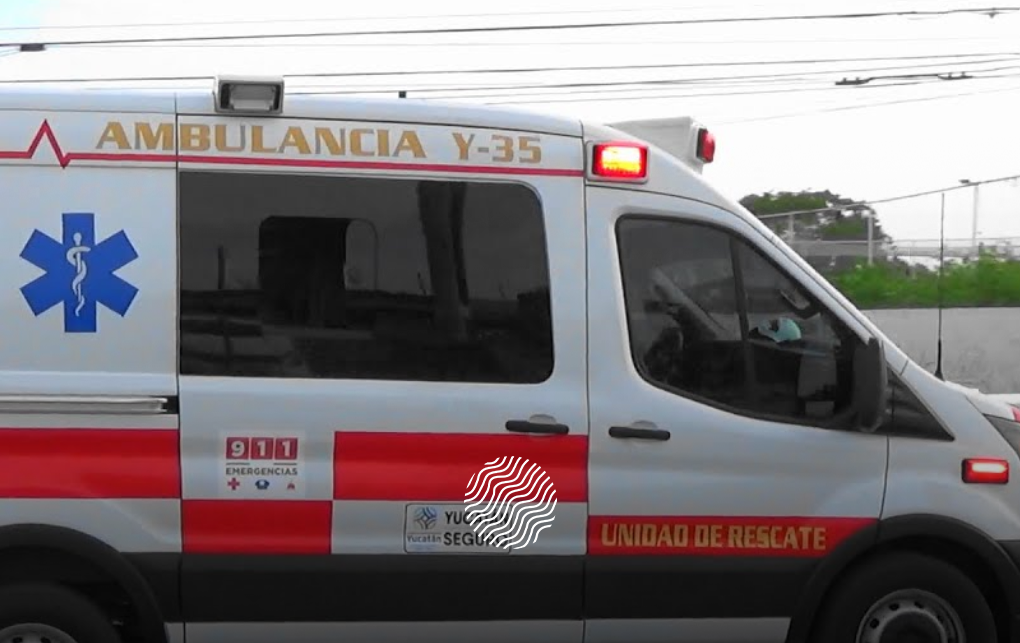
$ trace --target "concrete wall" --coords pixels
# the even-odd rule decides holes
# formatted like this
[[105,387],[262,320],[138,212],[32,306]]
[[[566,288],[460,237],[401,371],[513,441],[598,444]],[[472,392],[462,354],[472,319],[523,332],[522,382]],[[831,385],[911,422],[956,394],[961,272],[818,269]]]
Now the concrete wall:
[[[1020,393],[1020,308],[959,308],[943,310],[943,372],[946,379],[968,386],[976,387],[987,393]],[[937,352],[937,311],[932,309],[902,309],[892,310],[864,311],[902,349],[915,361],[930,372],[934,371]]]

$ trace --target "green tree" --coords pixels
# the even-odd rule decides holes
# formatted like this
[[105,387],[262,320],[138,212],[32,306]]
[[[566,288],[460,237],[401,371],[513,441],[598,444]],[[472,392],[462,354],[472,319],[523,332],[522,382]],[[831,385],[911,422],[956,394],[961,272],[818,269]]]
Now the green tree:
[[[792,243],[792,247],[817,269],[826,274],[850,269],[867,262],[866,248],[862,243],[868,240],[868,217],[873,218],[873,258],[883,264],[889,261],[882,244],[891,239],[884,231],[873,208],[828,190],[805,190],[797,192],[768,192],[761,194],[749,194],[741,199],[740,203],[758,217],[795,212],[792,217],[770,217],[762,220],[768,227]],[[808,243],[813,241],[848,242],[847,245],[836,244],[819,246]],[[793,239],[789,238],[791,224],[793,228]],[[850,244],[858,246],[851,250]]]
[[[820,191],[805,191],[795,192],[768,192],[761,194],[750,194],[739,200],[743,206],[758,217],[787,213],[796,213],[793,222],[795,238],[801,240],[867,241],[867,216],[874,217],[873,238],[878,244],[890,238],[883,230],[874,209],[828,190]],[[779,234],[784,235],[789,231],[790,219],[785,216],[763,220],[769,227]]]

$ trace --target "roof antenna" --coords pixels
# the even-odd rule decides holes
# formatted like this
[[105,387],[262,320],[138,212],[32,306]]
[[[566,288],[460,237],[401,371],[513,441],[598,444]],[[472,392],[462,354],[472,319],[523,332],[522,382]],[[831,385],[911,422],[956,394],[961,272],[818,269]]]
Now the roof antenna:
[[940,236],[939,265],[938,282],[937,281],[938,315],[937,360],[936,369],[934,375],[941,380],[945,381],[942,370],[943,354],[943,281],[944,265],[945,237],[944,225],[945,221],[945,191],[941,195]]

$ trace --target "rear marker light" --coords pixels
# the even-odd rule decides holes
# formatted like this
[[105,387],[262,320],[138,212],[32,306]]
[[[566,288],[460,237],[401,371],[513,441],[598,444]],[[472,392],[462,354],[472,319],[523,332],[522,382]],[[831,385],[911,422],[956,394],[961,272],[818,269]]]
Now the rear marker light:
[[1015,421],[1020,424],[1020,407],[1015,406],[1011,406],[1012,413],[1014,417],[1014,421]]
[[697,148],[696,152],[699,159],[705,163],[709,163],[713,162],[715,154],[716,143],[714,135],[706,129],[699,129],[697,139]]
[[1009,466],[1007,460],[984,458],[972,458],[963,461],[963,471],[962,478],[965,483],[978,484],[1006,484],[1009,480]]
[[594,145],[593,173],[600,177],[622,179],[644,179],[647,174],[647,147],[640,145],[625,143],[607,143]]

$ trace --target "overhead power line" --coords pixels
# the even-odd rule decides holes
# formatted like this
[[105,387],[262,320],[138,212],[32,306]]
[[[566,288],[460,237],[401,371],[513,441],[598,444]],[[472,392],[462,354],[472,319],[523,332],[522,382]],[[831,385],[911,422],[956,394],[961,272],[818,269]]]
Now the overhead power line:
[[[776,89],[763,89],[763,83],[701,84],[688,85],[681,80],[675,84],[649,87],[603,88],[580,91],[576,93],[569,91],[558,93],[550,91],[529,93],[514,92],[512,87],[505,88],[506,94],[468,95],[456,93],[456,88],[447,89],[448,94],[431,95],[423,98],[431,100],[451,100],[472,101],[483,98],[482,104],[498,105],[519,104],[566,103],[657,100],[670,99],[769,95],[793,93],[866,91],[906,86],[913,86],[932,83],[921,79],[849,88],[830,84],[819,85],[819,81],[784,82],[780,84],[795,86]],[[366,87],[359,90],[317,90],[289,92],[294,95],[356,95],[409,93],[407,89]],[[1008,78],[1020,78],[1020,73],[987,76],[975,76],[971,80],[975,81]],[[730,90],[737,91],[714,91],[697,93],[699,89]],[[675,93],[682,87],[696,92]],[[534,96],[534,98],[518,100],[517,96]],[[97,91],[119,91],[102,88]],[[813,85],[808,87],[796,86],[809,84]],[[614,95],[605,98],[606,93]],[[505,98],[513,100],[498,100]]]
[[[428,85],[401,85],[341,87],[332,86],[324,87],[315,86],[287,92],[292,95],[351,95],[371,93],[391,94],[400,91],[412,92],[416,97],[434,97],[434,94],[455,95],[466,98],[493,98],[527,96],[560,96],[559,92],[543,90],[568,90],[580,93],[625,93],[637,91],[673,90],[686,85],[694,88],[715,87],[734,81],[742,81],[741,86],[758,86],[766,84],[789,84],[830,82],[820,76],[838,76],[846,72],[837,70],[705,77],[669,78],[559,83],[480,85],[448,85],[440,87]],[[945,63],[934,63],[925,65],[882,67],[857,70],[866,72],[944,67]],[[968,70],[967,74],[980,74],[1018,69],[1018,64],[996,67]],[[980,61],[984,64],[995,62],[1017,62],[1020,58]],[[503,92],[499,93],[474,94],[470,92]],[[972,78],[986,78],[989,76],[972,76]]]
[[844,210],[856,207],[876,205],[906,200],[920,197],[941,194],[951,191],[970,188],[974,186],[1019,180],[1020,175],[1014,175],[979,181],[974,181],[963,184],[925,191],[866,201],[859,201],[843,204],[837,204],[831,207],[786,212],[782,213],[763,215],[756,215],[759,220],[769,220],[786,217],[821,213],[839,209]]
[[[478,95],[474,92],[513,92],[513,96],[522,95],[520,90],[540,90],[526,93],[530,95],[558,95],[553,92],[542,90],[577,90],[585,94],[597,90],[609,93],[661,87],[671,90],[677,86],[712,87],[722,84],[737,84],[743,86],[829,82],[849,73],[902,72],[932,69],[939,69],[939,73],[952,73],[946,67],[974,66],[961,73],[981,74],[980,78],[987,78],[989,72],[1017,70],[1020,58],[1018,54],[1010,57],[967,61],[875,66],[753,74],[733,74],[713,76],[681,76],[669,75],[665,77],[605,80],[582,80],[567,82],[535,82],[525,77],[518,81],[487,83],[449,81],[397,82],[382,84],[315,84],[289,83],[287,95],[336,95],[391,94],[403,91],[412,92],[417,96],[456,93],[460,95],[472,93],[471,97],[499,97],[504,94]],[[195,86],[185,83],[208,78],[190,77],[148,77],[136,79],[56,79],[68,82],[114,82],[114,86],[89,88],[89,91],[105,91],[112,92],[138,90],[144,87],[130,82],[153,82],[182,81],[177,84],[148,87],[144,89],[181,90]],[[615,71],[619,66],[590,68],[595,71]],[[32,82],[45,83],[50,81],[21,80],[16,82]],[[986,66],[997,63],[1011,63],[1005,65],[990,67]],[[555,68],[546,68],[550,71],[560,71]],[[445,70],[456,74],[458,70]],[[633,71],[629,67],[621,71]],[[0,78],[0,86],[6,82]],[[422,72],[423,77],[431,72]]]
[[955,98],[1016,91],[1020,91],[1020,86],[1011,86],[1011,87],[944,94],[936,96],[903,99],[843,106],[827,107],[798,112],[726,121],[720,121],[717,125],[730,125],[800,117],[820,114],[897,105],[904,104],[930,102]]
[[157,43],[226,41],[280,39],[295,39],[389,35],[421,35],[444,34],[529,32],[546,32],[570,30],[597,30],[642,27],[716,24],[872,19],[886,17],[930,17],[960,15],[1004,14],[1020,11],[1020,7],[987,7],[932,10],[915,10],[773,16],[755,16],[648,20],[621,22],[597,22],[566,24],[549,24],[423,28],[379,30],[324,31],[300,33],[261,33],[95,39],[90,40],[80,39],[52,40],[33,42],[16,41],[0,43],[0,47],[104,45]]
[[946,73],[933,73],[911,74],[887,75],[864,77],[855,77],[854,79],[844,78],[834,84],[841,86],[859,86],[868,85],[873,82],[878,81],[895,79],[898,80],[904,80],[924,78],[930,78],[949,81],[960,80],[966,80],[974,78],[969,72],[961,72],[959,73],[950,72]]
[[[371,39],[367,41],[322,42],[252,43],[203,43],[131,44],[116,45],[116,49],[161,49],[168,48],[201,49],[225,48],[238,49],[261,48],[407,48],[480,48],[591,47],[606,48],[605,41],[565,41],[561,40],[523,41],[488,41],[484,42],[440,41],[433,40],[414,42]],[[681,42],[674,40],[613,39],[612,47],[643,46],[698,47],[740,45],[811,44],[835,44],[933,42],[1015,42],[1017,38],[1001,37],[974,37],[911,38],[842,38],[838,37],[803,39],[712,39],[694,40],[686,39]],[[75,48],[109,49],[110,45],[79,45]]]
[[0,32],[36,31],[43,30],[77,31],[95,29],[122,29],[223,26],[281,24],[332,23],[434,19],[520,17],[559,15],[627,13],[705,9],[711,8],[716,9],[727,5],[706,5],[694,7],[687,6],[675,7],[625,7],[613,9],[588,9],[545,11],[445,14],[385,16],[348,16],[327,18],[281,19],[264,19],[143,23],[53,25],[6,27],[0,28]]
[[[688,83],[684,81],[663,82],[649,87],[602,87],[574,90],[552,86],[563,91],[520,92],[506,87],[501,94],[463,94],[456,89],[444,90],[436,89],[437,94],[422,96],[423,90],[414,91],[393,89],[371,89],[334,91],[324,90],[313,90],[292,92],[297,95],[310,95],[395,94],[399,91],[408,91],[412,97],[441,100],[455,100],[472,101],[481,99],[484,103],[498,105],[521,104],[572,103],[644,100],[660,100],[670,98],[686,98],[743,96],[814,92],[843,92],[876,90],[900,86],[928,84],[934,81],[918,78],[880,84],[849,88],[809,79],[771,83]],[[1020,72],[986,77],[976,76],[971,79],[975,81],[1003,78],[1020,78]],[[776,85],[786,85],[780,88],[767,88]],[[698,90],[714,90],[706,92]]]
[[[660,92],[674,90],[685,85],[681,82],[673,86],[666,85],[648,88],[637,87],[583,90],[581,94],[596,94],[596,96],[581,96],[574,93],[555,93],[551,92],[537,93],[538,98],[519,100],[485,100],[483,104],[501,105],[515,104],[606,102],[614,100],[638,101],[649,100],[714,98],[723,98],[735,96],[756,96],[795,93],[864,91],[927,84],[921,79],[849,88],[828,84],[817,87],[818,81],[813,81],[816,86],[808,87],[789,87],[777,89],[762,89],[762,84],[735,84],[727,85],[695,84],[687,89],[719,88],[739,91],[688,93],[666,93],[638,94],[637,92]],[[405,90],[371,87],[366,87],[359,90],[333,91],[299,91],[290,93],[301,95],[353,94],[407,93]],[[524,94],[515,93],[483,96],[463,94],[431,96],[438,100],[458,99],[463,100],[516,97]],[[972,77],[972,81],[988,80],[1006,78],[1020,78],[1020,73]],[[598,95],[614,92],[629,94],[624,96],[617,95],[607,98]],[[837,109],[855,109],[871,106],[866,104]],[[791,117],[795,115],[768,116],[763,119]],[[903,101],[893,101],[889,103],[875,103],[874,106],[899,103]],[[547,96],[559,96],[563,98],[541,98]],[[955,95],[931,97],[939,99]],[[98,91],[118,91],[103,88]],[[989,94],[1004,90],[989,90]],[[744,121],[729,121],[730,124]],[[795,84],[788,81],[783,84]],[[512,91],[512,86],[505,91]],[[816,112],[803,112],[809,114]]]
[[[750,96],[795,93],[830,92],[841,92],[846,93],[858,90],[879,89],[904,86],[912,86],[931,83],[920,79],[908,80],[892,82],[877,86],[869,86],[848,88],[840,86],[829,85],[818,87],[798,87],[775,89],[754,89],[746,91],[695,93],[660,93],[622,96],[616,95],[611,97],[599,96],[579,96],[564,94],[557,98],[514,98],[506,100],[487,100],[487,104],[500,105],[523,104],[576,103],[618,101],[622,100],[633,101],[660,100],[674,98],[720,98],[732,96]],[[1020,78],[1020,74],[994,76],[990,78]],[[974,81],[988,79],[975,77]],[[655,91],[651,89],[630,91]],[[459,98],[479,98],[474,96]],[[592,91],[597,94],[602,92]]]
[[[782,86],[802,87],[807,86],[828,90],[851,91],[821,79],[767,79],[729,82],[723,81],[702,82],[679,79],[672,81],[660,79],[646,87],[641,81],[622,81],[616,84],[594,85],[594,89],[573,89],[556,84],[531,86],[527,85],[508,85],[495,87],[496,93],[479,94],[465,93],[479,90],[469,86],[449,85],[445,86],[421,85],[381,86],[367,85],[355,88],[337,89],[327,86],[307,85],[295,86],[286,93],[290,96],[397,96],[423,100],[461,100],[515,98],[521,96],[547,97],[613,94],[624,94],[619,100],[627,100],[632,93],[669,91],[717,89],[764,89]],[[129,91],[182,91],[195,90],[194,86],[172,86],[155,89],[132,86],[85,88],[90,92],[115,93]],[[1003,74],[991,76],[975,76],[974,80],[1016,76]],[[891,85],[883,84],[856,88],[861,90],[880,89]],[[539,91],[518,91],[532,86]],[[909,84],[921,84],[917,81]]]
[[[449,98],[466,99],[481,99],[518,98],[524,96],[537,97],[571,97],[590,94],[633,94],[637,92],[673,91],[680,89],[696,90],[726,88],[759,88],[780,85],[811,85],[825,89],[839,89],[822,80],[807,78],[749,80],[740,82],[728,82],[721,76],[719,80],[683,79],[656,79],[652,80],[597,83],[574,83],[539,85],[491,86],[487,90],[497,93],[470,94],[487,89],[480,87],[423,87],[417,89],[413,86],[399,87],[368,87],[345,89],[326,88],[311,86],[307,89],[287,93],[294,95],[319,96],[345,96],[371,94],[394,94],[403,90],[412,98],[441,99]],[[563,102],[574,102],[574,98],[568,98]],[[622,101],[629,97],[623,96]]]
[[[523,104],[574,103],[617,101],[621,100],[632,101],[657,100],[672,98],[694,98],[742,96],[814,92],[853,91],[829,85],[821,87],[800,87],[764,90],[760,89],[747,91],[725,92],[691,93],[680,93],[620,96],[607,97],[601,96],[576,97],[567,95],[561,98],[548,98],[500,100],[487,101],[487,104],[500,105]],[[888,83],[885,87],[913,85],[920,85],[922,81],[905,81],[897,83]]]
[[[818,65],[838,63],[926,60],[960,58],[958,65],[1008,61],[1020,57],[1020,52],[992,52],[978,54],[974,53],[817,59],[731,61],[677,63],[656,63],[617,65],[550,66],[544,67],[496,68],[377,71],[317,72],[286,74],[284,78],[335,78],[392,77],[442,75],[472,75],[517,74],[553,72],[620,71],[691,68],[746,67],[797,65]],[[181,75],[177,76],[159,76],[101,77],[36,79],[0,79],[0,85],[19,84],[50,84],[112,82],[204,81],[214,79],[213,75]],[[990,60],[986,59],[994,56],[1003,57]],[[985,60],[970,61],[978,58]]]

